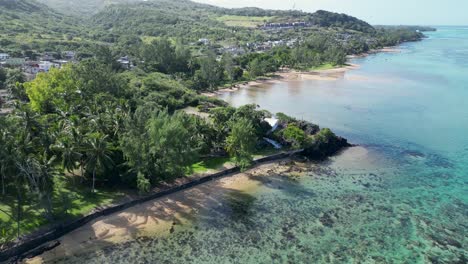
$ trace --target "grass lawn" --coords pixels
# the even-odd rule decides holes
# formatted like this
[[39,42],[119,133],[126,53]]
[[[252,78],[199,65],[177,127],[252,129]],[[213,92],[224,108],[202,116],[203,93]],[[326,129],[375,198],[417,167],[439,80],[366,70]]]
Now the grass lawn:
[[226,15],[224,16],[218,17],[217,20],[223,22],[228,26],[237,27],[246,27],[251,28],[256,27],[272,20],[275,17],[266,17],[244,16]]
[[63,199],[61,202],[59,198],[59,203],[55,204],[54,207],[63,207],[63,211],[67,210],[67,214],[72,217],[76,217],[87,214],[97,207],[108,205],[116,201],[124,196],[125,194],[122,190],[104,189],[97,189],[95,193],[90,193],[90,187],[81,185],[72,189],[73,185],[61,189],[60,191],[56,190],[55,196]]
[[217,157],[213,158],[209,158],[194,164],[189,167],[188,170],[187,174],[199,174],[206,173],[210,171],[219,170],[228,165],[232,165],[234,164],[234,160],[232,158],[228,157]]
[[309,68],[308,70],[310,71],[317,70],[327,70],[336,68],[337,66],[330,63],[325,63],[327,64],[323,64],[319,66]]
[[272,147],[267,147],[269,148],[260,149],[262,150],[257,150],[254,154],[254,159],[257,159],[272,155],[280,153],[281,152],[286,151],[288,150],[283,147],[284,148],[280,149],[279,150]]
[[[89,213],[96,208],[108,205],[113,203],[124,197],[126,191],[118,190],[97,188],[96,193],[91,193],[90,187],[78,182],[78,177],[66,176],[57,176],[55,182],[53,196],[54,224],[80,217]],[[17,202],[16,197],[8,196],[3,196],[0,200],[0,243],[14,239],[16,235],[16,228]],[[21,234],[27,234],[46,226],[51,223],[44,216],[44,209],[38,204],[33,202],[32,197],[26,197],[22,203],[22,220],[20,223]],[[234,165],[234,159],[229,157],[217,157],[206,159],[190,166],[187,170],[187,175],[196,174],[209,173],[217,170],[221,170],[225,167]],[[281,152],[271,147],[259,150],[254,153],[254,159],[256,159]],[[12,215],[13,219],[9,216]]]
[[[67,220],[74,219],[89,213],[98,207],[108,205],[118,200],[124,196],[124,192],[110,189],[98,189],[96,193],[91,193],[89,187],[74,183],[71,177],[60,176],[55,179],[55,186],[53,198],[54,222],[59,222]],[[15,238],[16,232],[17,201],[15,197],[6,196],[0,198],[0,243],[10,240]],[[21,234],[27,234],[51,223],[44,216],[44,211],[40,205],[32,202],[31,196],[22,201],[22,220],[20,224]],[[13,219],[8,215],[13,215]]]
[[[209,158],[194,164],[190,166],[187,170],[187,175],[194,174],[201,174],[223,169],[225,167],[234,165],[234,159],[230,157],[216,157],[214,158]],[[279,153],[282,151],[285,151],[285,149],[277,150],[272,147],[268,147],[260,150],[258,150],[254,153],[253,158],[258,159],[267,156]]]

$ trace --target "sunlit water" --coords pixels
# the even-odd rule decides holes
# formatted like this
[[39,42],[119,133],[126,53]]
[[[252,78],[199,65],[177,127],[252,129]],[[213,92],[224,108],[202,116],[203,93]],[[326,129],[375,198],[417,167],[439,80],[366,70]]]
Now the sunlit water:
[[282,112],[320,124],[364,147],[334,158],[296,180],[274,174],[262,187],[247,191],[227,191],[224,198],[199,210],[188,225],[176,227],[173,233],[163,238],[148,237],[65,259],[65,263],[301,263],[466,263],[468,258],[468,44],[468,28],[453,28],[441,28],[424,41],[401,45],[402,53],[383,53],[353,60],[362,67],[347,73],[337,81],[311,81],[280,83],[246,89],[220,96],[235,106],[253,102],[274,113]]

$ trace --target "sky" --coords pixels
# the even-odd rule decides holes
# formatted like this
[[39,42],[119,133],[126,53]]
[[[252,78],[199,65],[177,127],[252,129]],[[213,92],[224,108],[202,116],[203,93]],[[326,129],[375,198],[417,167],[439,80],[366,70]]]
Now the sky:
[[468,0],[193,0],[197,2],[206,3],[230,8],[252,6],[270,9],[284,9],[288,10],[293,8],[304,11],[311,12],[321,9],[334,12],[345,13],[362,19],[374,25],[464,25],[468,25]]

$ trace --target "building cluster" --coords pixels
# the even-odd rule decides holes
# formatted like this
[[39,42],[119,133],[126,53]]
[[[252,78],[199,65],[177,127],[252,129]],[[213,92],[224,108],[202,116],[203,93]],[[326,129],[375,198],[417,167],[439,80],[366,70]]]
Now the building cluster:
[[0,53],[0,67],[6,67],[21,68],[28,78],[33,79],[39,72],[48,72],[52,68],[60,68],[64,65],[68,63],[76,60],[76,55],[74,51],[66,51],[62,53],[48,52],[41,54],[37,60],[33,60],[27,57],[13,57],[6,53]]
[[264,23],[266,24],[259,26],[263,29],[287,29],[301,27],[306,27],[310,26],[307,22],[299,21],[297,22],[293,22],[275,23]]
[[219,53],[229,53],[233,55],[234,56],[241,56],[245,54],[246,54],[246,50],[242,47],[238,46],[227,46],[229,47],[224,47],[219,49]]
[[135,67],[131,61],[128,56],[123,56],[125,57],[120,57],[117,61],[121,66],[123,69],[127,69],[127,70],[131,69]]
[[289,47],[293,47],[300,41],[297,39],[293,39],[289,40],[278,40],[272,41],[270,40],[265,42],[257,43],[247,43],[247,47],[251,50],[257,52],[267,51],[270,50],[275,47],[285,46]]
[[9,54],[5,53],[0,53],[0,61],[4,61],[10,58]]
[[339,43],[344,44],[342,45],[347,45],[353,42],[361,43],[365,43],[368,46],[373,46],[378,45],[378,39],[371,37],[367,37],[356,35],[355,35],[348,33],[340,33],[336,35],[335,36],[335,40]]

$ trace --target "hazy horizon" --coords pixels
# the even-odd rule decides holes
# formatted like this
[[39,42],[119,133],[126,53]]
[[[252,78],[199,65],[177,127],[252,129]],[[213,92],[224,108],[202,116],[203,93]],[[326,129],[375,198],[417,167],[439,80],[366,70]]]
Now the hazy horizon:
[[468,16],[464,13],[468,8],[468,0],[463,3],[459,0],[447,0],[443,1],[435,0],[416,0],[412,1],[402,0],[385,1],[381,0],[354,0],[350,1],[334,0],[258,0],[254,1],[242,0],[235,1],[223,0],[193,0],[197,2],[204,3],[231,8],[250,7],[258,7],[268,9],[277,9],[288,10],[293,9],[309,12],[313,12],[321,9],[334,12],[343,13],[362,19],[374,25],[426,25],[449,26],[463,26],[468,25]]

